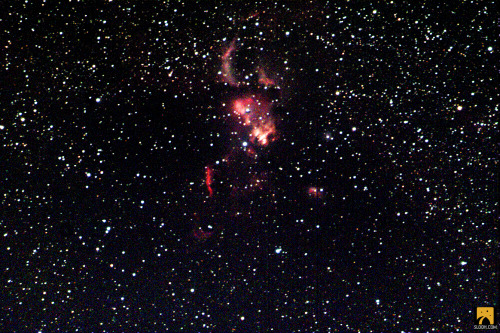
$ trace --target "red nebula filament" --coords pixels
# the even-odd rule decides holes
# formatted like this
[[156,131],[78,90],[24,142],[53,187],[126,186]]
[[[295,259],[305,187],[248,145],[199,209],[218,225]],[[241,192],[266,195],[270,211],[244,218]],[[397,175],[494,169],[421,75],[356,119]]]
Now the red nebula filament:
[[234,76],[232,66],[232,55],[236,49],[235,42],[235,40],[233,40],[230,45],[224,53],[223,52],[222,59],[222,69],[221,69],[223,80],[227,83],[232,86],[238,86],[238,82]]
[[205,182],[209,193],[209,197],[212,197],[214,192],[211,186],[213,182],[213,169],[209,166],[207,166],[206,169],[206,173]]

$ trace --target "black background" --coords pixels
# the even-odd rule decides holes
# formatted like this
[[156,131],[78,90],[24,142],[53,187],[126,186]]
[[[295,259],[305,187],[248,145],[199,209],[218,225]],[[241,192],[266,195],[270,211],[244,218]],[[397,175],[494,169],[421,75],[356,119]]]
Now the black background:
[[[494,222],[497,204],[496,98],[498,94],[497,17],[492,1],[452,3],[375,2],[320,3],[308,2],[210,4],[119,1],[97,4],[73,2],[55,4],[11,2],[1,14],[0,160],[1,332],[69,331],[315,331],[464,331],[472,327],[473,306],[496,306],[498,299],[498,232]],[[259,150],[256,163],[242,159],[217,169],[215,199],[207,199],[204,169],[240,147],[240,139],[231,134],[235,126],[222,105],[243,94],[263,89],[246,77],[260,65],[278,82],[278,102],[272,109],[279,134],[277,141]],[[238,41],[233,64],[237,80],[250,83],[244,88],[228,87],[220,78],[221,56],[235,37]],[[219,180],[245,187],[253,171],[266,176],[264,189],[232,196]],[[206,241],[196,239],[192,233],[198,226],[214,232]],[[323,189],[321,198],[307,195],[311,186]]]

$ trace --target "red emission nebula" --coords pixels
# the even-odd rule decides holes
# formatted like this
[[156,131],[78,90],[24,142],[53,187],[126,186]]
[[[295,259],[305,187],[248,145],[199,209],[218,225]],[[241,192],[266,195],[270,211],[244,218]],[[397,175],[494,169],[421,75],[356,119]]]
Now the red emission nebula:
[[[250,86],[250,82],[238,80],[233,67],[233,57],[237,50],[235,38],[222,53],[220,74],[222,82],[239,90],[239,94],[228,102],[224,103],[227,112],[233,120],[234,134],[238,135],[238,140],[241,144],[232,148],[231,152],[221,160],[226,167],[233,168],[232,161],[237,159],[238,153],[248,157],[250,161],[245,170],[247,180],[247,184],[229,184],[231,191],[228,197],[234,197],[238,193],[247,193],[262,189],[266,178],[265,172],[258,173],[254,172],[252,166],[258,162],[257,146],[264,150],[272,142],[278,139],[275,119],[271,113],[274,103],[265,92],[269,88],[279,89],[274,80],[269,77],[262,66],[255,68],[256,84],[260,87],[255,92],[241,91],[244,86]],[[208,196],[204,204],[213,205],[220,201],[217,197],[218,180],[226,177],[219,170],[217,165],[212,164],[205,167],[205,184]],[[206,232],[196,223],[192,233],[193,237],[200,241],[204,241],[212,236],[214,232]],[[221,193],[218,197],[226,195]]]
[[262,146],[267,146],[269,142],[276,139],[276,129],[273,117],[271,116],[270,111],[272,104],[264,99],[255,95],[245,96],[247,97],[238,98],[233,101],[231,108],[232,108],[232,112],[243,126],[250,128],[249,140],[252,144],[256,144]]

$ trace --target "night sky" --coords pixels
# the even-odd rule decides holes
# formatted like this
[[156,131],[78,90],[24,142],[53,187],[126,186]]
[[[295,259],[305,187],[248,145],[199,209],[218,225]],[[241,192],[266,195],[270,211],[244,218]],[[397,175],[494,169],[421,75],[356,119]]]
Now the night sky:
[[96,2],[7,1],[0,15],[0,173],[0,332],[195,332],[345,332],[472,331],[476,306],[498,306],[497,151],[498,99],[498,15],[492,1],[428,2],[398,1],[356,1],[222,2],[114,1]]

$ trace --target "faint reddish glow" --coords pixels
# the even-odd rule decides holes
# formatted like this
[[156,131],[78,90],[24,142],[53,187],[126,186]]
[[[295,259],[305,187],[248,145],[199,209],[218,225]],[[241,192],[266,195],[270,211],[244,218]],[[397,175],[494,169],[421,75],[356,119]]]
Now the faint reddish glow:
[[322,198],[323,196],[323,190],[322,188],[318,189],[317,187],[310,186],[307,191],[308,195],[314,198]]
[[193,236],[198,240],[203,241],[209,238],[213,235],[213,232],[211,231],[206,231],[208,232],[203,231],[201,227],[195,227],[193,231]]
[[214,192],[211,186],[213,182],[213,169],[209,166],[207,166],[206,169],[206,173],[205,182],[209,193],[209,197],[212,197]]
[[257,158],[257,154],[255,150],[251,147],[249,147],[246,151],[246,152],[248,156],[253,158]]
[[267,173],[263,172],[259,174],[257,174],[252,176],[249,182],[248,187],[249,190],[252,191],[262,190],[266,184],[268,179]]
[[235,49],[235,44],[233,39],[229,47],[224,53],[222,57],[222,60],[225,61],[230,59],[231,55],[231,54]]
[[276,82],[268,77],[267,76],[263,68],[259,67],[258,71],[259,77],[259,78],[258,82],[263,85],[267,87],[268,86],[274,86]]
[[[249,82],[244,81],[240,82],[236,78],[234,73],[233,62],[234,55],[237,50],[236,41],[235,37],[230,43],[223,51],[221,57],[221,69],[220,73],[222,77],[222,80],[231,86],[236,87],[243,85],[249,85]],[[266,87],[276,86],[276,83],[274,79],[270,78],[268,74],[264,68],[259,65],[256,69],[258,76],[258,83]],[[258,16],[260,14],[257,12],[252,14],[248,19]]]
[[259,12],[255,12],[251,14],[250,14],[246,20],[248,21],[249,20],[258,16],[259,16]]
[[233,40],[230,45],[224,53],[223,52],[222,59],[222,69],[221,69],[223,80],[232,86],[238,86],[238,83],[234,75],[232,67],[232,55],[236,49],[235,42],[235,40]]

